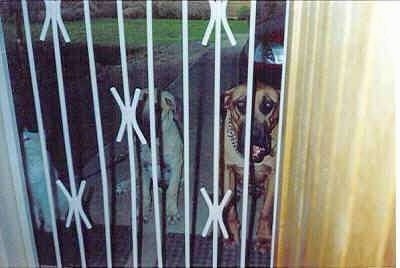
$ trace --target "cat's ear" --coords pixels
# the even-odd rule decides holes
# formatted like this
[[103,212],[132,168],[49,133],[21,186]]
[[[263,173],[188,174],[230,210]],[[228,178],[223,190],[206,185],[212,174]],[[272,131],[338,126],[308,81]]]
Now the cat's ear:
[[26,128],[24,128],[23,133],[23,135],[22,136],[24,141],[29,140],[30,136],[29,138],[29,133]]
[[23,130],[23,134],[22,136],[24,141],[32,139],[32,137],[33,137],[35,133],[31,132],[30,132],[25,126]]

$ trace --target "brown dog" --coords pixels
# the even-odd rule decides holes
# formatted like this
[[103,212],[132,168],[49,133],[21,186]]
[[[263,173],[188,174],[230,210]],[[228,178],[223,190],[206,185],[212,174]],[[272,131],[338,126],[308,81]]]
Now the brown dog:
[[[256,249],[262,252],[267,252],[271,238],[271,225],[269,220],[269,216],[272,208],[273,200],[275,165],[276,126],[278,121],[279,107],[279,92],[271,87],[261,83],[257,83],[255,93],[253,105],[253,113],[251,137],[251,168],[250,185],[261,188],[264,195],[264,202],[260,213],[257,230],[257,238]],[[229,90],[224,93],[224,107],[226,114],[224,122],[224,177],[223,186],[225,190],[230,189],[234,191],[238,185],[242,184],[243,177],[244,155],[246,99],[246,85],[240,85]],[[225,216],[224,221],[227,225],[230,237],[227,243],[237,243],[239,240],[240,223],[236,209],[236,202],[232,200],[225,210]]]

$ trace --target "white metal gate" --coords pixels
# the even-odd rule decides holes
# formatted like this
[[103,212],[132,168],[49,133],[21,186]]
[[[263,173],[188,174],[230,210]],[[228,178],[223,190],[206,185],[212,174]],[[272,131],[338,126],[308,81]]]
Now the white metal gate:
[[[209,0],[211,12],[210,20],[202,41],[205,46],[209,43],[211,33],[215,30],[214,94],[213,169],[213,201],[209,197],[204,187],[200,191],[209,209],[209,216],[201,235],[206,236],[212,225],[213,241],[213,268],[218,266],[218,237],[220,229],[226,239],[228,235],[222,217],[222,212],[232,193],[232,188],[226,191],[220,204],[219,201],[220,109],[221,43],[223,31],[226,33],[232,46],[236,45],[235,37],[229,25],[226,15],[228,0]],[[67,162],[70,191],[69,193],[60,180],[56,182],[69,202],[69,210],[65,227],[70,226],[73,217],[76,225],[81,263],[83,267],[87,267],[82,223],[89,230],[92,226],[82,207],[82,196],[85,190],[85,180],[76,186],[66,104],[60,47],[60,35],[66,42],[70,42],[70,37],[61,17],[61,0],[44,0],[46,16],[40,36],[43,41],[51,30],[56,66],[56,72],[60,105],[62,129]],[[120,52],[123,81],[123,98],[119,96],[115,88],[110,88],[112,95],[120,108],[122,119],[117,138],[119,142],[126,131],[127,132],[131,180],[131,203],[132,245],[133,266],[138,268],[138,255],[136,185],[134,138],[138,137],[141,143],[147,143],[138,125],[135,113],[140,92],[137,88],[132,99],[128,79],[128,75],[122,0],[116,0],[118,23]],[[101,118],[91,24],[89,1],[84,0],[84,18],[88,48],[90,75],[95,116],[98,152],[101,172],[107,259],[107,266],[112,268],[112,258],[110,222],[110,212],[108,196],[109,190],[104,149],[103,130]],[[63,267],[56,221],[54,199],[51,184],[50,170],[42,111],[40,100],[28,10],[27,1],[21,0],[29,63],[42,155],[44,166],[46,184],[52,219],[52,233],[57,267]],[[150,137],[152,168],[152,174],[157,262],[160,268],[163,264],[158,186],[156,136],[155,99],[153,54],[152,1],[146,1],[147,43],[148,60],[147,65],[150,108]],[[183,98],[184,156],[185,265],[190,268],[191,260],[190,252],[189,183],[189,61],[188,48],[189,36],[188,1],[182,0],[182,7]],[[251,0],[247,78],[247,94],[244,165],[243,192],[242,226],[247,226],[247,214],[249,189],[250,144],[253,84],[256,8],[257,1]],[[247,228],[241,228],[240,266],[245,268],[246,256]],[[274,258],[273,254],[275,236],[273,231],[271,265]],[[276,217],[277,201],[275,199],[274,210],[274,220]],[[275,175],[279,178],[279,167]],[[281,119],[279,126],[280,132],[282,127]],[[280,158],[278,141],[278,159]],[[274,189],[278,190],[278,182]]]

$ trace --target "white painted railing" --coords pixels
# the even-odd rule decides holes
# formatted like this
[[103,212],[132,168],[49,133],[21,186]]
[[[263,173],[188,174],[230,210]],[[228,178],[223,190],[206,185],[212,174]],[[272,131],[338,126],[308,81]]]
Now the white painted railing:
[[106,247],[107,267],[110,268],[112,267],[112,256],[111,241],[110,218],[109,206],[108,189],[108,180],[107,175],[105,155],[104,148],[104,143],[102,125],[99,101],[97,80],[96,75],[96,69],[91,26],[90,9],[89,2],[86,0],[84,0],[84,14],[86,30],[88,52],[90,73],[94,107],[97,140],[98,144],[98,152],[101,172],[104,216],[105,227]]
[[[275,252],[277,236],[278,216],[278,205],[279,201],[281,169],[281,165],[283,158],[282,152],[283,152],[282,144],[284,128],[283,123],[283,119],[285,116],[285,110],[284,108],[286,96],[286,86],[285,73],[287,62],[287,57],[285,57],[282,67],[281,87],[279,112],[278,129],[277,156],[276,154],[276,166],[274,190],[273,219],[272,232],[270,258],[270,267],[274,267],[275,256]],[[288,14],[285,17],[284,44],[284,50],[286,54],[288,47],[288,38],[289,18]],[[287,1],[285,8],[285,13],[289,14],[290,10],[290,1]]]
[[182,0],[182,33],[183,73],[183,108],[184,116],[183,120],[184,128],[184,193],[184,209],[185,231],[184,229],[185,237],[185,266],[190,268],[190,217],[189,219],[190,211],[190,165],[189,161],[190,157],[189,130],[189,63],[189,55],[188,53],[189,49],[188,45],[189,39],[189,34],[188,27],[189,29],[188,16],[188,0]]
[[38,86],[37,79],[35,63],[31,34],[27,3],[26,0],[22,0],[22,7],[27,48],[30,69],[35,108],[39,134],[40,138],[41,146],[42,157],[43,161],[46,184],[47,191],[51,217],[52,227],[52,231],[56,260],[56,264],[58,268],[62,267],[60,248],[55,213],[53,191],[52,193],[49,161],[47,153],[47,147],[46,143],[44,126]]
[[[205,237],[213,223],[213,268],[218,266],[218,234],[220,228],[224,237],[227,238],[228,234],[223,221],[222,212],[229,200],[233,189],[227,189],[221,202],[219,204],[220,136],[221,57],[222,27],[232,46],[236,46],[236,41],[228,22],[226,15],[228,0],[209,0],[211,10],[210,19],[202,41],[202,45],[207,45],[213,29],[215,32],[214,91],[214,128],[213,161],[213,202],[209,197],[205,189],[201,188],[201,193],[204,198],[209,209],[209,216],[202,233]],[[85,182],[83,181],[77,194],[69,134],[68,120],[64,92],[64,83],[61,62],[59,35],[59,28],[65,41],[69,43],[70,37],[61,17],[61,0],[45,0],[46,15],[40,39],[44,40],[51,24],[52,31],[61,114],[70,188],[70,194],[61,182],[57,182],[70,202],[70,209],[67,224],[67,228],[74,214],[79,246],[82,267],[86,267],[86,260],[81,221],[90,229],[91,225],[84,212],[81,205],[81,199],[84,189]],[[120,109],[122,118],[116,141],[121,141],[123,134],[127,132],[131,186],[131,205],[132,245],[133,266],[138,267],[137,209],[136,176],[134,140],[135,133],[142,144],[147,143],[136,121],[136,109],[141,89],[136,89],[133,100],[131,100],[128,76],[124,20],[123,13],[122,0],[116,0],[124,99],[123,101],[114,87],[110,89]],[[89,1],[84,0],[84,15],[88,48],[90,75],[92,89],[101,175],[104,213],[107,261],[107,267],[112,267],[112,258],[109,203],[108,196],[109,192],[104,150],[104,144],[96,72],[90,14]],[[158,184],[155,106],[154,67],[153,56],[152,1],[147,1],[146,5],[148,73],[148,84],[150,108],[150,139],[152,166],[152,174],[157,262],[160,268],[163,264]],[[250,146],[253,88],[254,54],[256,14],[256,0],[251,2],[250,17],[247,88],[243,197],[240,260],[240,267],[246,267],[247,220],[250,155]],[[189,209],[190,205],[189,168],[189,103],[188,0],[182,0],[183,89],[184,131],[184,174],[185,248],[185,267],[191,267],[190,244],[190,226]],[[26,0],[21,0],[34,99],[44,165],[46,183],[51,212],[54,247],[57,267],[62,267],[60,249],[49,170],[49,162],[46,151],[46,144],[36,71],[27,4]]]
[[[67,159],[68,173],[71,192],[68,196],[80,203],[80,199],[77,198],[77,194],[70,141],[68,121],[65,97],[60,48],[58,32],[59,26],[66,42],[71,41],[62,21],[61,14],[61,0],[51,1],[45,0],[46,12],[46,17],[40,38],[43,41],[51,23],[52,29],[53,41],[56,66],[57,79],[62,122],[63,133],[65,149]],[[43,119],[41,112],[35,67],[32,42],[29,23],[29,17],[26,0],[22,0],[22,4],[25,30],[27,41],[29,61],[34,94],[34,98],[38,120],[38,124],[41,143],[42,155],[43,156],[46,181],[52,218],[53,239],[54,239],[56,258],[58,267],[62,267],[59,243],[57,233],[57,229],[55,219],[54,204],[49,173],[49,162],[47,156],[45,134],[42,121]],[[70,206],[70,212],[73,211],[77,232],[82,266],[86,268],[86,260],[84,243],[81,222],[82,210],[76,209],[82,205],[73,205],[77,202],[69,202]],[[61,185],[61,181],[57,184]]]
[[[131,214],[132,236],[132,246],[133,266],[138,268],[138,255],[137,226],[137,220],[136,187],[136,178],[135,155],[134,142],[132,129],[131,125],[127,126],[126,125],[128,142],[129,157],[129,161],[131,181]],[[125,34],[123,13],[121,1],[117,1],[117,9],[118,23],[119,37],[120,47],[121,61],[122,71],[123,85],[125,106],[131,106],[131,101],[129,84],[128,75],[127,60],[125,42]],[[121,108],[122,118],[124,118],[124,110]],[[124,121],[120,123],[124,125]]]
[[246,114],[245,137],[245,152],[244,156],[243,189],[243,198],[242,221],[241,236],[240,267],[244,268],[246,264],[246,252],[247,232],[248,198],[249,179],[250,173],[250,158],[251,136],[251,121],[252,117],[253,95],[253,84],[254,62],[255,38],[256,12],[256,2],[252,0],[251,5],[250,20],[250,24],[248,62],[246,105]]
[[[229,238],[223,220],[223,209],[228,202],[232,192],[230,189],[227,190],[220,205],[219,203],[219,199],[220,149],[220,100],[221,92],[220,88],[221,66],[221,45],[222,41],[221,32],[221,25],[226,17],[226,8],[227,0],[217,1],[210,0],[209,2],[211,10],[210,22],[203,38],[203,45],[207,45],[212,29],[215,25],[215,48],[214,71],[214,127],[213,134],[214,138],[213,147],[213,201],[212,205],[205,188],[200,189],[203,196],[209,209],[209,217],[203,230],[202,235],[205,236],[212,222],[213,224],[213,248],[212,263],[213,267],[217,267],[218,261],[218,224],[223,234],[224,238]],[[237,44],[232,35],[231,45]],[[230,32],[230,26],[224,28],[228,32]]]
[[158,266],[161,267],[163,266],[162,252],[161,229],[160,221],[159,200],[158,188],[157,159],[157,143],[156,136],[155,101],[154,71],[153,52],[153,39],[152,16],[152,1],[146,1],[147,27],[147,48],[148,70],[148,86],[149,94],[150,128],[151,149],[152,169],[152,178],[153,186],[152,184],[154,209],[155,223],[156,233],[157,255]]

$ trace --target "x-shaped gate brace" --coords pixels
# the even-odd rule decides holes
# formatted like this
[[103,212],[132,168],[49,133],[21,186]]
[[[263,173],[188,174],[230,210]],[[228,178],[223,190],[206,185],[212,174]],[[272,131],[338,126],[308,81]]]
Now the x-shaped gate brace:
[[137,135],[139,139],[142,144],[148,144],[137,122],[136,111],[140,97],[141,90],[137,88],[135,91],[132,103],[124,103],[116,90],[113,86],[110,90],[118,105],[121,111],[121,124],[116,138],[117,142],[121,142],[122,138],[127,127],[132,127]]
[[82,198],[84,191],[86,183],[86,181],[82,180],[79,188],[78,195],[71,195],[60,180],[57,180],[56,183],[64,195],[67,199],[69,204],[69,208],[66,220],[66,228],[69,228],[71,224],[73,213],[77,212],[88,229],[89,229],[93,228],[89,220],[82,207]]
[[65,26],[65,25],[62,19],[61,12],[61,0],[44,0],[46,13],[45,18],[45,19],[42,30],[40,36],[40,40],[43,41],[46,39],[46,35],[48,31],[50,24],[50,22],[54,24],[54,23],[57,24],[60,29],[64,39],[66,43],[70,42],[70,38]]
[[231,190],[227,190],[220,204],[213,204],[207,192],[204,187],[199,190],[200,191],[209,209],[209,216],[205,225],[202,232],[202,236],[205,237],[209,231],[212,222],[217,221],[222,233],[224,238],[227,239],[229,236],[223,221],[223,215],[222,213],[225,207],[229,201],[231,196],[232,192]]
[[237,43],[235,38],[229,25],[227,18],[227,10],[228,0],[209,0],[210,10],[210,20],[203,38],[202,41],[202,45],[205,46],[207,45],[211,34],[214,27],[217,21],[221,21],[227,35],[232,46],[235,46]]

